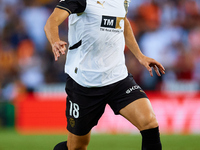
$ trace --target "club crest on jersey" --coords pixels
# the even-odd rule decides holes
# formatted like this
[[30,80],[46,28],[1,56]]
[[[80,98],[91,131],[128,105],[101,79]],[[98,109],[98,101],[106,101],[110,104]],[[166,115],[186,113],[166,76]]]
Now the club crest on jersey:
[[128,12],[129,2],[128,0],[127,0],[124,1],[124,7],[127,15]]
[[70,117],[69,122],[72,128],[73,127],[75,126],[75,121],[72,117],[71,119]]
[[124,28],[124,17],[120,17],[108,16],[102,16],[101,27],[101,31],[115,31],[117,30],[113,30],[105,29],[106,28],[115,29],[119,29],[123,30]]

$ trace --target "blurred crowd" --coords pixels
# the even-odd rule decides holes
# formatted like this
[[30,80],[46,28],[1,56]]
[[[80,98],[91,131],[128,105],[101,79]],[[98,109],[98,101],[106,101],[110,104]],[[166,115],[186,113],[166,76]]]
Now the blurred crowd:
[[[150,77],[148,71],[142,66],[139,63],[126,47],[125,52],[126,62],[129,72],[132,73],[137,83],[142,86],[145,90],[161,90],[164,85],[181,81],[189,83],[200,83],[200,0],[132,0],[129,7],[128,17],[131,23],[132,28],[139,45],[142,51],[145,55],[153,58],[162,63],[166,70],[166,74],[161,77],[157,77],[154,73],[154,77]],[[47,19],[55,7],[59,0],[0,0],[0,80],[0,98],[11,100],[19,93],[28,92],[32,92],[37,89],[38,86],[50,83],[61,83],[65,82],[64,65],[65,61],[65,57],[60,57],[59,61],[55,62],[50,46],[47,40],[43,29]],[[61,39],[67,41],[67,20],[60,25],[60,33]]]

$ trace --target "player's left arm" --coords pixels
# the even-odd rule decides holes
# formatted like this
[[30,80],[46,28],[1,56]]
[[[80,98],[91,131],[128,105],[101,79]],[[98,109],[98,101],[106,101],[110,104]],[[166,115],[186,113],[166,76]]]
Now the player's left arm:
[[128,19],[125,16],[124,31],[125,43],[126,45],[129,49],[135,56],[142,65],[144,65],[149,72],[151,76],[153,76],[152,67],[153,67],[158,76],[161,76],[160,71],[163,74],[165,74],[165,70],[163,66],[158,62],[155,60],[144,55],[141,51],[136,40],[134,35],[130,24]]

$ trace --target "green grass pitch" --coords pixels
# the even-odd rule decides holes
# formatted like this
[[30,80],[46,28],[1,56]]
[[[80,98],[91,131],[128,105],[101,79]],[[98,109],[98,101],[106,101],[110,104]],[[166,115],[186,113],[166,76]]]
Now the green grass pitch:
[[[61,141],[63,141],[68,137],[65,135],[22,135],[18,134],[15,130],[11,129],[0,129],[0,150],[52,150],[55,144],[56,144]],[[89,150],[140,150],[141,148],[141,137],[138,133],[138,135],[127,134],[123,135],[122,134],[118,135],[108,134],[92,134],[90,143],[88,149]],[[161,135],[161,139],[163,147],[163,150],[200,150],[200,135]]]

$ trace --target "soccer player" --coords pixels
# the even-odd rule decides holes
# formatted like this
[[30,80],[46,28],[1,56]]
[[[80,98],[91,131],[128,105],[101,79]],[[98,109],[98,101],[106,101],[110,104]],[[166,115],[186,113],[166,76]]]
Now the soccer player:
[[68,136],[68,140],[55,145],[54,150],[86,150],[90,140],[91,129],[97,124],[104,111],[106,104],[109,104],[116,115],[120,114],[138,128],[142,136],[142,150],[162,150],[159,133],[158,123],[149,100],[144,91],[135,82],[131,74],[128,74],[125,64],[124,51],[125,43],[141,64],[147,68],[151,76],[153,76],[152,69],[153,68],[159,77],[165,70],[161,64],[154,59],[144,56],[140,50],[134,36],[128,20],[126,17],[129,1],[127,0],[60,0],[60,1],[47,21],[45,28],[46,35],[52,47],[52,50],[55,57],[55,61],[57,61],[61,54],[65,54],[67,43],[59,39],[59,25],[67,18],[69,18],[68,40],[69,44],[65,67],[65,71],[67,75],[66,82],[67,101],[66,110]]

